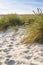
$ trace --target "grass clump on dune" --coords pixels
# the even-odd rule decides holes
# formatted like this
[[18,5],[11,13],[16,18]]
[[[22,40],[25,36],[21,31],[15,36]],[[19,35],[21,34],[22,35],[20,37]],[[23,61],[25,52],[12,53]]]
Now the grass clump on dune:
[[23,23],[19,17],[18,15],[14,14],[10,14],[8,15],[4,15],[0,20],[0,30],[4,30],[5,28],[5,30],[9,27],[15,26],[19,26],[23,24]]
[[36,42],[43,43],[43,14],[38,14],[40,13],[36,14],[35,13],[35,18],[34,22],[30,25],[26,27],[26,37],[24,37],[21,41],[21,42],[26,43],[32,43],[38,41]]

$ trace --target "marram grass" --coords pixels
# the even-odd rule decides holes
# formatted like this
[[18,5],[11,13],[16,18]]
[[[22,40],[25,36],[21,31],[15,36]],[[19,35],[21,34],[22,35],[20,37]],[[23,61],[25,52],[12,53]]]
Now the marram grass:
[[35,19],[34,23],[29,26],[26,26],[30,28],[26,28],[26,34],[27,32],[26,37],[25,37],[20,41],[23,43],[32,43],[36,41],[34,40],[40,39],[38,41],[41,43],[43,43],[43,20],[41,16],[37,16]]
[[25,31],[25,35],[25,36],[27,36],[22,39],[21,40],[22,43],[32,43],[36,41],[37,40],[42,43],[43,43],[43,15],[42,17],[43,13],[42,15],[20,15],[12,14],[8,14],[10,15],[5,15],[0,18],[0,31],[3,30],[7,30],[10,26],[10,28],[17,29],[19,25],[20,26],[23,27],[23,25],[25,29],[24,33]]

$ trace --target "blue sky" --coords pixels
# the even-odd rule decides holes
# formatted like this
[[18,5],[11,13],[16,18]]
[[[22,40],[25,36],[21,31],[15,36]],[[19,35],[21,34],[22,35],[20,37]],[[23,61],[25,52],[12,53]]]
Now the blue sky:
[[0,14],[7,14],[11,13],[24,14],[32,14],[32,10],[35,10],[35,12],[37,8],[41,8],[43,12],[43,0],[0,0]]

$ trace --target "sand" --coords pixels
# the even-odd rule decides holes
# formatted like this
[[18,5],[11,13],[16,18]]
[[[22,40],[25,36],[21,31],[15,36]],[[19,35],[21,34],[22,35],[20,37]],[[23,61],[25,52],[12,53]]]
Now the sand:
[[30,46],[31,45],[24,44],[20,42],[23,37],[25,36],[24,33],[24,29],[19,28],[17,32],[15,33],[10,29],[9,29],[5,32],[0,32],[0,65],[43,65],[43,45],[41,44],[35,43]]

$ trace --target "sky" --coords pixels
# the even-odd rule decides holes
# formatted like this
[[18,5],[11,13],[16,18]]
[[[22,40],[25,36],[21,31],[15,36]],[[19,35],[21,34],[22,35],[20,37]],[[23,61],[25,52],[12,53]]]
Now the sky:
[[42,12],[43,10],[43,0],[0,0],[0,14],[8,14],[12,13],[21,14],[32,14],[33,13],[32,10],[35,10],[35,12],[37,8],[41,8]]

